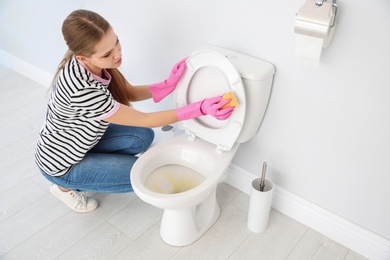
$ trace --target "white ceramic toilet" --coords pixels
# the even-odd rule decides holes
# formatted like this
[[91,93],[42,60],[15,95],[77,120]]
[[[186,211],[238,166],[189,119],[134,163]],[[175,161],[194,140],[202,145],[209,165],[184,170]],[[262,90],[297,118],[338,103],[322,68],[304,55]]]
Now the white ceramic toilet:
[[256,134],[264,115],[270,95],[273,78],[275,70],[272,64],[240,53],[213,46],[205,46],[193,52],[186,62],[186,69],[175,91],[175,106],[180,107],[201,100],[232,91],[238,100],[239,105],[228,120],[220,121],[210,116],[205,116],[194,119],[179,122],[179,128],[185,130],[185,134],[180,135],[156,145],[144,153],[135,163],[131,172],[131,181],[135,192],[142,200],[163,210],[160,230],[161,236],[166,243],[175,246],[184,246],[192,243],[202,236],[215,222],[219,216],[220,210],[216,197],[216,186],[225,178],[225,172],[238,148],[239,144],[247,141]]

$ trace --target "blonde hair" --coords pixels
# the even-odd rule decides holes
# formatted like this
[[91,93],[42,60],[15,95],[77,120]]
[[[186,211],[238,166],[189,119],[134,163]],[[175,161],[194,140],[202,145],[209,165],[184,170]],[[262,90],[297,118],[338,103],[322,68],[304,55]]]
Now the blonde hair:
[[[64,21],[62,27],[62,33],[65,41],[68,47],[68,50],[65,54],[63,59],[60,63],[57,71],[54,77],[52,85],[53,85],[58,76],[59,73],[65,66],[73,56],[82,55],[88,57],[94,54],[97,43],[100,42],[103,37],[112,27],[103,17],[96,13],[88,10],[84,10],[80,9],[72,12]],[[129,106],[130,96],[126,89],[126,81],[124,77],[118,69],[107,69],[112,78],[108,88],[115,100]]]

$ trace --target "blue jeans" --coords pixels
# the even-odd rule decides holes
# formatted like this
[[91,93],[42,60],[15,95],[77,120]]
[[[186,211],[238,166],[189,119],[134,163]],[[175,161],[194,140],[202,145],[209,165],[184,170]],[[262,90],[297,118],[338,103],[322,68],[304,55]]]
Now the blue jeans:
[[154,138],[154,131],[149,128],[135,127],[110,124],[102,138],[85,156],[81,161],[73,166],[67,174],[58,177],[54,177],[42,172],[45,177],[53,183],[63,187],[79,191],[105,192],[114,193],[132,192],[133,190],[130,181],[130,172],[133,165],[137,159],[136,155],[146,150],[150,145]]

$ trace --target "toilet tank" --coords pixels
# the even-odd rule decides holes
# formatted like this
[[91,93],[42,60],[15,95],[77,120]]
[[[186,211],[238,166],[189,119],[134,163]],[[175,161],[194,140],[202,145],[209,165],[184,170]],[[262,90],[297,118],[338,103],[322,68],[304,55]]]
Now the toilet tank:
[[199,50],[211,50],[219,52],[229,59],[241,76],[245,90],[246,102],[246,110],[243,128],[242,129],[236,141],[238,143],[244,143],[254,136],[257,132],[263,119],[266,110],[270,95],[273,81],[273,77],[275,73],[275,67],[270,63],[241,53],[218,47],[209,45],[199,48]]

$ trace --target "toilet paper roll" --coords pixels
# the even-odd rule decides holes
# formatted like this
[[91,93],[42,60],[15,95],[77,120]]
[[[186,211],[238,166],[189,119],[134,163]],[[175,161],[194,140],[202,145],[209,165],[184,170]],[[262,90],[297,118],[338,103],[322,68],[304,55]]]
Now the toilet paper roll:
[[323,43],[324,39],[322,38],[315,37],[301,34],[297,34],[296,43],[295,55],[297,60],[301,63],[308,66],[319,69],[319,66],[320,60]]

